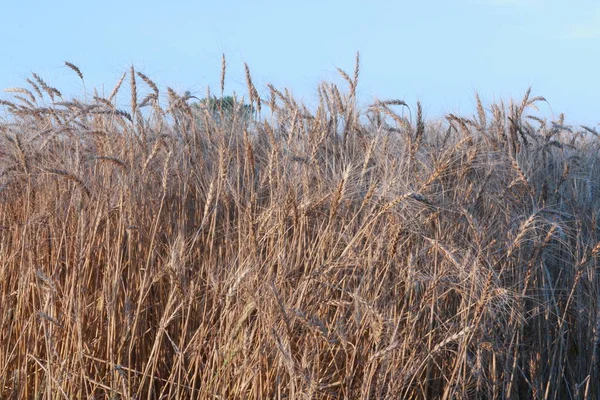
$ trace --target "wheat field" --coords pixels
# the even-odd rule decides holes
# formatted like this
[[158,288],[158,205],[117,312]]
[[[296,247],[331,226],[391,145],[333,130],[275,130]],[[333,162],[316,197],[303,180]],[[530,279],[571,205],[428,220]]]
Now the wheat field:
[[[319,104],[310,110],[287,91],[270,86],[261,98],[246,66],[251,119],[221,108],[201,107],[189,93],[179,94],[167,87],[164,94],[150,78],[131,67],[108,95],[88,92],[83,98],[69,100],[35,73],[22,88],[8,88],[0,129],[0,399],[507,399],[599,399],[600,300],[598,215],[600,208],[600,141],[594,128],[566,126],[563,117],[551,122],[536,115],[536,105],[546,100],[527,91],[522,100],[486,105],[478,100],[474,116],[447,115],[444,121],[425,121],[421,105],[398,100],[376,101],[366,108],[357,106],[358,56],[354,73],[339,72],[345,84],[321,83],[317,89]],[[85,78],[77,66],[67,62],[75,80]],[[224,58],[219,96],[224,95],[226,70]],[[118,108],[118,97],[128,96],[128,107]],[[242,99],[233,108],[244,108]]]

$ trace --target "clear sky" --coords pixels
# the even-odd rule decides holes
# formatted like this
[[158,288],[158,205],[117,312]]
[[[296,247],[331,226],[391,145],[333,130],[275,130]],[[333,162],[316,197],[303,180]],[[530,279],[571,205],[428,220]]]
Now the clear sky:
[[316,85],[323,79],[343,83],[336,71],[337,66],[352,73],[355,51],[360,51],[362,63],[358,92],[362,100],[400,98],[412,104],[419,98],[424,104],[426,116],[435,118],[448,111],[471,115],[475,112],[474,92],[478,91],[486,103],[496,99],[521,98],[529,85],[533,86],[533,94],[546,97],[549,103],[540,105],[543,115],[566,113],[568,123],[598,126],[600,119],[600,3],[596,0],[527,0],[345,1],[298,1],[102,0],[23,0],[3,2],[0,29],[3,61],[0,65],[0,88],[23,86],[30,72],[35,72],[69,96],[82,94],[82,87],[76,76],[64,66],[63,60],[77,64],[85,76],[87,88],[103,88],[109,93],[123,71],[133,64],[163,87],[170,86],[179,91],[189,90],[200,97],[208,84],[218,92],[221,54],[225,53],[229,67],[226,91],[244,93],[243,62],[248,63],[259,92],[268,81],[279,87],[289,87],[301,99],[310,103],[316,99]]

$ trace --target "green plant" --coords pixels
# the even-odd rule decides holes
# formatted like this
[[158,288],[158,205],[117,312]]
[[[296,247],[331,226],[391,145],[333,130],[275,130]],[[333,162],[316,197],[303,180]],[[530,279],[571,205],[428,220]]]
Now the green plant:
[[209,98],[202,98],[199,102],[192,104],[192,108],[199,114],[206,110],[215,121],[224,121],[239,120],[244,122],[248,122],[253,118],[255,110],[253,106],[249,104],[240,103],[234,96],[225,96],[220,98],[213,96]]

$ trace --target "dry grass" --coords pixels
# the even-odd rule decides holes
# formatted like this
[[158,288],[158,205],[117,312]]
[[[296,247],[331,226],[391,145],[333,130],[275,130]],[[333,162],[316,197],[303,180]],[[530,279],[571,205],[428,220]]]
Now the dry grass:
[[[249,96],[255,106],[270,105],[259,120],[212,118],[209,112],[191,112],[188,96],[169,91],[169,106],[162,108],[157,86],[145,75],[130,69],[131,115],[115,106],[125,73],[108,98],[94,96],[92,103],[62,101],[60,92],[34,74],[27,89],[12,90],[13,101],[2,101],[7,114],[0,125],[0,399],[117,398],[129,399],[198,398],[398,398],[472,398],[599,399],[600,285],[598,274],[599,146],[592,129],[577,130],[526,115],[539,97],[486,109],[477,98],[477,117],[448,116],[447,122],[425,122],[419,104],[409,119],[394,112],[393,106],[410,107],[402,101],[381,101],[362,111],[355,106],[358,61],[353,78],[341,71],[350,88],[348,93],[331,84],[319,85],[320,105],[312,113],[289,94],[270,87],[271,99],[260,99],[246,66]],[[153,97],[139,103],[136,75],[150,87]],[[65,64],[83,79],[81,71],[71,63]],[[223,57],[221,93],[224,89],[225,61]]]

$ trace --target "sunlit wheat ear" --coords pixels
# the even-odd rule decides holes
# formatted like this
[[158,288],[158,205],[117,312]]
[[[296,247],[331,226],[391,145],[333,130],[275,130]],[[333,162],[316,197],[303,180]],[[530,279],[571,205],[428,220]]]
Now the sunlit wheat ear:
[[418,101],[417,104],[416,120],[415,137],[415,147],[412,149],[413,157],[418,148],[421,144],[425,130],[425,123],[423,119],[423,110],[420,101]]
[[40,168],[43,170],[51,174],[63,177],[76,183],[79,188],[85,193],[88,198],[92,195],[89,190],[84,183],[82,179],[75,175],[64,170],[57,169],[53,168]]
[[466,326],[458,332],[450,336],[439,343],[432,349],[432,354],[435,354],[445,346],[453,342],[458,340],[474,330],[475,326]]
[[333,107],[334,114],[338,114],[338,113],[342,114],[345,113],[346,109],[345,105],[339,90],[337,86],[335,85],[331,85],[331,92],[333,95],[333,100],[334,109]]
[[171,159],[174,150],[170,150],[167,154],[165,158],[163,167],[162,176],[162,185],[163,193],[167,193],[166,192],[168,188],[169,168],[170,159]]
[[450,123],[454,123],[456,128],[457,126],[466,136],[470,136],[470,131],[468,126],[471,122],[465,118],[460,117],[450,113],[446,117],[446,118]]
[[10,88],[4,89],[5,92],[12,93],[20,93],[26,95],[28,98],[32,103],[36,103],[36,99],[33,93],[29,90],[24,88],[20,88],[16,87],[17,88]]
[[254,102],[254,87],[248,65],[244,62],[245,74],[246,82],[249,95],[251,103],[252,102]]
[[131,114],[134,118],[137,110],[137,87],[135,74],[135,70],[133,66],[131,66],[130,71],[130,80],[131,102]]
[[251,76],[249,68],[247,64],[246,63],[244,64],[246,81],[250,98],[250,102],[253,103],[257,102],[256,103],[258,112],[260,113],[261,109],[261,100],[257,90],[254,85]]
[[396,105],[403,106],[408,108],[409,106],[405,101],[398,99],[395,99],[391,100],[387,100],[381,101],[378,100],[368,107],[370,108],[374,108],[382,106],[387,106]]
[[519,164],[518,160],[515,158],[511,157],[511,165],[513,169],[517,174],[518,178],[509,185],[513,187],[515,183],[521,181],[531,193],[534,190],[531,182],[525,173]]
[[144,74],[138,71],[137,70],[137,75],[153,90],[154,94],[158,100],[159,93],[159,90],[156,84],[148,77]]
[[60,91],[59,91],[55,88],[50,86],[40,77],[36,73],[32,73],[32,75],[39,85],[48,95],[51,99],[53,102],[55,99],[55,97],[62,97],[62,95]]
[[112,163],[116,165],[124,170],[128,170],[127,166],[124,161],[116,157],[106,156],[96,156],[92,158],[101,161],[106,161]]
[[221,70],[220,81],[221,96],[223,97],[224,90],[225,86],[226,70],[226,61],[225,54],[222,54]]
[[18,162],[25,173],[29,175],[29,164],[28,159],[24,151],[19,134],[15,134],[14,137],[8,135],[4,135],[6,139],[13,144],[17,152],[17,156]]
[[348,181],[351,171],[351,167],[347,166],[343,172],[340,180],[335,191],[332,196],[331,203],[330,215],[329,217],[330,221],[336,217],[340,204],[344,196]]
[[354,97],[356,96],[356,92],[360,70],[360,53],[357,51],[356,53],[354,75],[351,86],[351,96]]
[[82,73],[79,68],[72,63],[71,63],[67,61],[64,62],[66,66],[77,74],[82,81],[84,80],[83,74]]
[[365,176],[366,173],[374,151],[376,145],[378,141],[378,137],[375,137],[369,142],[365,155],[360,175],[360,180],[362,181]]
[[485,130],[487,126],[487,122],[486,113],[478,93],[476,91],[475,95],[477,108],[479,123],[479,129],[481,130]]
[[341,77],[347,82],[348,82],[349,87],[352,88],[354,84],[353,80],[350,77],[345,71],[338,67],[336,67],[337,70]]
[[153,145],[153,146],[149,154],[143,164],[141,171],[141,172],[142,177],[145,173],[150,163],[154,158],[164,143],[162,139],[157,139]]
[[146,95],[138,105],[138,108],[143,108],[158,100],[158,99],[155,93],[148,93],[150,94]]
[[35,82],[28,78],[26,81],[34,90],[40,99],[41,97],[42,99],[43,95],[41,91],[40,88]]
[[111,92],[110,96],[109,94],[108,100],[112,102],[116,96],[127,74],[126,73],[123,73],[121,77]]
[[[109,109],[113,109],[115,108],[114,104],[107,99],[99,96],[95,94],[93,98],[96,102],[101,103],[101,104]],[[92,105],[92,107],[95,107],[95,105]]]

